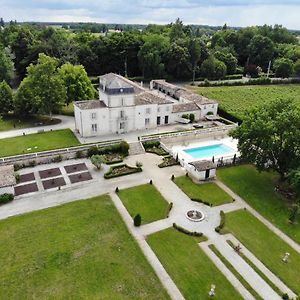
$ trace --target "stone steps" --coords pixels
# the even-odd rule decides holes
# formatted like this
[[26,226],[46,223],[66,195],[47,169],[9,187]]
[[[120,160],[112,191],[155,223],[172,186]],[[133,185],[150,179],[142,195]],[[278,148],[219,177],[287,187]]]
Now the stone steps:
[[145,153],[145,151],[140,142],[133,142],[135,143],[130,143],[129,146],[130,146],[129,151],[129,155],[137,155]]

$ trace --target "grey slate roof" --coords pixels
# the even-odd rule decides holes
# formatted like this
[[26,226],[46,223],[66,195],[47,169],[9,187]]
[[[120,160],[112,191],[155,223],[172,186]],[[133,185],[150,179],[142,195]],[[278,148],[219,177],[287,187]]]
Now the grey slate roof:
[[197,161],[189,163],[190,165],[194,166],[195,169],[199,172],[204,171],[208,169],[216,169],[216,164],[211,161],[207,160],[200,160],[202,161]]
[[0,166],[0,188],[10,186],[12,186],[16,184],[16,181],[14,171],[14,166],[12,165],[8,165],[4,166]]
[[103,101],[97,100],[86,100],[84,101],[78,101],[74,102],[74,106],[75,105],[79,108],[83,110],[96,109],[101,108],[105,108],[106,106]]
[[173,105],[172,112],[174,113],[187,112],[196,111],[200,109],[198,105],[194,102],[189,102],[185,103],[177,104]]
[[164,104],[172,104],[173,102],[156,95],[155,95],[150,92],[145,91],[135,96],[135,104],[138,105],[157,104],[159,105]]

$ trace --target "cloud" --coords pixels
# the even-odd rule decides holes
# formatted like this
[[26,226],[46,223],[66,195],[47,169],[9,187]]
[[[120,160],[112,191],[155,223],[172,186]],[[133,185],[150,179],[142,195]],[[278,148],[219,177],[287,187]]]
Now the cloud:
[[15,19],[22,21],[80,22],[131,23],[138,23],[142,24],[155,23],[163,24],[172,22],[179,16],[185,23],[194,24],[222,25],[226,22],[229,26],[241,26],[271,24],[281,24],[292,29],[300,29],[300,0],[253,0],[249,1],[239,0],[183,0],[179,1],[163,0],[125,0],[103,0],[99,1],[69,0],[0,0],[1,14],[6,20]]

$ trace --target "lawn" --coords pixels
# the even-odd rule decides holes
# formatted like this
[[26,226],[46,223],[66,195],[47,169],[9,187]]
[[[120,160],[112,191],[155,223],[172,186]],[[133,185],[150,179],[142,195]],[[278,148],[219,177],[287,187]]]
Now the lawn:
[[300,243],[300,215],[298,218],[298,223],[294,225],[288,224],[289,210],[289,204],[288,200],[273,190],[279,177],[274,173],[270,172],[263,172],[259,173],[252,165],[243,165],[228,168],[219,169],[217,173],[218,177],[231,189],[245,200],[250,205],[271,222],[297,242]]
[[199,238],[190,237],[171,228],[151,235],[147,239],[148,242],[169,274],[176,284],[185,298],[193,300],[196,299],[210,299],[208,293],[212,284],[216,284],[216,295],[214,299],[224,300],[243,299],[226,278],[200,248],[196,242],[199,242]]
[[142,224],[146,224],[165,218],[167,211],[168,203],[159,192],[154,185],[148,184],[138,186],[122,190],[120,190],[118,194],[124,205],[133,219],[135,215],[140,214],[142,218]]
[[288,99],[286,100],[294,99],[298,106],[300,106],[300,85],[293,84],[289,85],[280,85],[258,86],[246,86],[224,87],[202,87],[192,88],[192,90],[206,97],[214,99],[218,101],[221,108],[227,112],[241,119],[243,119],[246,110],[252,107],[263,104],[272,100],[279,99]]
[[232,202],[234,200],[226,193],[214,183],[210,183],[198,184],[194,183],[189,177],[185,176],[177,177],[174,181],[181,190],[191,199],[200,200],[212,204],[212,206],[222,205],[223,204]]
[[16,129],[20,129],[32,127],[44,126],[49,125],[53,125],[57,124],[61,122],[61,120],[54,118],[52,120],[47,116],[32,116],[29,118],[25,119],[21,119],[12,115],[8,115],[6,116],[0,116],[0,131],[7,131]]
[[63,130],[59,130],[33,134],[29,134],[25,136],[21,136],[10,138],[0,139],[0,157],[10,156],[20,154],[25,154],[35,152],[39,152],[43,151],[69,147],[81,145],[80,144],[76,137],[70,129],[65,129]]
[[[229,231],[243,244],[263,263],[290,288],[296,293],[300,295],[300,278],[299,274],[300,266],[300,254],[297,252],[281,239],[250,213],[244,210],[240,210],[226,214],[226,221],[225,230]],[[290,253],[289,263],[285,263],[281,260],[286,252]]]
[[128,231],[109,197],[105,195],[90,199],[7,219],[0,222],[0,263],[1,267],[0,276],[0,299],[170,299],[133,238]]

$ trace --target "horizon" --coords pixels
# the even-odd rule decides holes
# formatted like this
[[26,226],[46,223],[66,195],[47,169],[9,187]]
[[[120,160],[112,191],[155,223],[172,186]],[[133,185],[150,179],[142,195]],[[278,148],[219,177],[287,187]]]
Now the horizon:
[[119,0],[110,1],[106,0],[94,3],[88,3],[82,0],[70,1],[72,0],[41,0],[43,1],[32,0],[24,2],[20,0],[8,1],[10,0],[0,0],[1,10],[1,16],[6,22],[10,20],[16,20],[21,23],[30,23],[34,22],[47,23],[89,23],[139,25],[144,25],[153,24],[164,25],[173,22],[178,17],[186,24],[218,27],[222,26],[226,23],[228,27],[240,27],[270,25],[280,24],[285,27],[291,30],[300,30],[300,21],[299,17],[300,7],[300,0],[290,0],[286,1],[280,0],[254,0],[249,4],[242,0],[232,0],[228,1],[220,0],[193,0],[177,1],[163,0],[161,1],[155,0],[151,2],[131,0],[126,2]]

